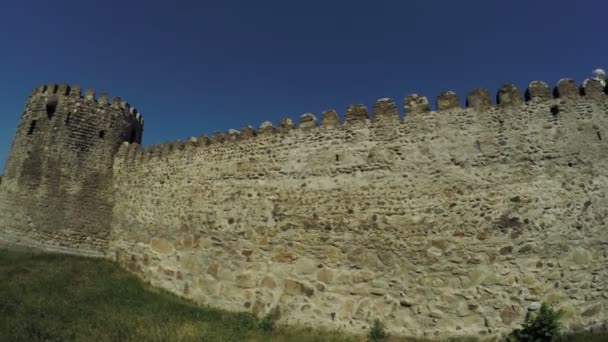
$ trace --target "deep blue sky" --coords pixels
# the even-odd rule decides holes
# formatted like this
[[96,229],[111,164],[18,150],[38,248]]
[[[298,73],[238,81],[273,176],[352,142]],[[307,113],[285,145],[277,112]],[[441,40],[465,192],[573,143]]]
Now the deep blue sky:
[[532,80],[539,79],[553,84],[562,77],[571,77],[580,82],[595,68],[608,66],[608,40],[606,36],[608,2],[604,0],[510,0],[336,1],[263,1],[90,1],[31,0],[27,1],[4,1],[0,9],[0,102],[0,167],[6,158],[12,137],[28,93],[37,85],[50,82],[78,84],[119,96],[136,106],[145,116],[144,145],[251,125],[258,127],[265,119],[276,123],[284,115],[295,119],[309,111],[320,117],[321,110],[335,108],[342,115],[348,103],[365,103],[370,109],[376,98],[394,97],[400,106],[405,94],[420,93],[432,99],[443,90],[454,90],[462,97],[472,88],[484,86],[494,93],[502,83],[511,82],[523,88]]

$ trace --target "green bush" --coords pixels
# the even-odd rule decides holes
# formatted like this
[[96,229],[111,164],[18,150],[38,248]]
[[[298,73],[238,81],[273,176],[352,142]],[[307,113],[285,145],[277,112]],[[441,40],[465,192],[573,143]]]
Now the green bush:
[[373,323],[368,334],[367,339],[368,342],[382,342],[386,341],[387,335],[384,325],[379,319],[375,319]]
[[555,310],[548,305],[543,303],[538,313],[536,314],[528,312],[525,318],[522,329],[514,331],[510,337],[510,341],[519,342],[550,342],[559,337],[561,328],[561,323],[560,321],[562,312],[558,310]]
[[274,321],[271,315],[267,315],[261,319],[258,323],[258,328],[263,332],[268,333],[273,331],[274,329]]

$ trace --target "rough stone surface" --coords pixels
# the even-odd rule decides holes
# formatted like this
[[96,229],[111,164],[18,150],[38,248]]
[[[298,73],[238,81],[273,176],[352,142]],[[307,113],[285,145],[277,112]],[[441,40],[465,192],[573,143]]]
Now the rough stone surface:
[[[450,106],[449,116],[424,111],[392,124],[370,122],[364,106],[351,106],[345,124],[329,129],[312,125],[298,130],[290,119],[282,121],[278,129],[244,139],[230,140],[221,132],[182,147],[177,142],[143,149],[137,144],[128,144],[130,128],[135,126],[139,141],[142,128],[126,112],[72,95],[59,95],[37,90],[26,106],[0,186],[0,239],[10,242],[113,259],[148,282],[200,303],[237,311],[248,310],[257,315],[271,314],[284,323],[300,323],[360,333],[375,317],[383,320],[392,334],[432,337],[504,333],[519,325],[532,302],[547,302],[565,311],[565,326],[589,325],[608,318],[608,232],[605,228],[608,211],[608,147],[608,96],[543,98],[513,106],[493,108],[487,91],[475,91],[468,97],[468,110]],[[49,118],[46,106],[52,94],[58,96],[57,109]],[[37,120],[33,134],[29,135],[32,120]],[[107,129],[101,140],[99,130]]]
[[324,128],[336,128],[341,126],[340,120],[338,114],[335,110],[327,110],[322,113],[322,117],[321,126]]
[[552,98],[551,91],[549,87],[546,82],[540,81],[532,81],[529,85],[526,91],[526,101],[546,101]]
[[94,90],[88,89],[83,98],[78,86],[71,88],[64,84],[59,86],[52,84],[38,87],[31,95],[27,102],[14,138],[10,155],[5,167],[0,195],[0,219],[1,239],[9,242],[25,244],[63,252],[101,256],[107,251],[114,200],[113,171],[114,156],[123,141],[140,143],[144,125],[128,109],[111,107],[107,102],[107,94],[97,101]]
[[523,101],[521,93],[519,89],[514,85],[512,84],[502,85],[497,94],[497,103],[500,108],[511,107],[517,107],[521,105]]
[[466,104],[467,108],[471,108],[475,110],[482,111],[489,110],[492,106],[492,102],[489,93],[486,89],[482,88],[478,88],[471,91],[467,96]]
[[393,122],[399,120],[399,115],[396,103],[391,99],[387,98],[383,98],[376,101],[373,108],[373,121],[386,121]]
[[361,104],[353,104],[348,107],[345,113],[345,125],[357,125],[369,123],[369,116],[368,112],[367,107]]
[[451,91],[446,91],[437,96],[436,101],[437,110],[439,111],[460,108],[460,102],[455,92]]
[[557,84],[554,90],[554,96],[562,98],[577,98],[579,94],[579,90],[574,80],[570,79],[561,79]]
[[404,101],[404,105],[405,115],[410,116],[430,112],[430,107],[428,99],[426,97],[415,94],[413,94],[405,97]]

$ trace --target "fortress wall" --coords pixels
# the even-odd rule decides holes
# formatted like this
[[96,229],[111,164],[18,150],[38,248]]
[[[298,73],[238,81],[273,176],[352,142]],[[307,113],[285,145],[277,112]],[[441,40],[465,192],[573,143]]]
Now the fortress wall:
[[587,82],[583,98],[573,81],[564,80],[552,91],[543,82],[532,83],[524,96],[513,85],[499,89],[496,106],[483,88],[472,91],[467,98],[467,109],[461,109],[454,93],[442,93],[437,100],[438,112],[431,112],[425,97],[410,96],[403,100],[407,117],[399,120],[395,103],[387,99],[378,100],[369,117],[361,104],[348,107],[343,125],[334,111],[324,111],[319,128],[313,115],[304,115],[297,130],[286,120],[276,128],[266,122],[257,131],[251,128],[142,149],[136,144],[123,144],[114,165],[115,202],[110,247],[111,256],[147,281],[193,300],[231,310],[248,310],[260,315],[270,313],[282,321],[360,332],[375,318],[381,318],[395,334],[436,336],[507,332],[521,321],[531,303],[543,301],[563,309],[569,327],[607,318],[608,290],[607,175],[608,103],[604,89]]
[[97,98],[93,89],[86,90],[83,97],[79,86],[49,84],[41,86],[33,91],[26,105],[15,136],[0,188],[0,224],[2,228],[0,241],[77,254],[103,256],[107,248],[114,196],[112,170],[114,155],[123,141],[140,142],[143,124],[141,117],[126,103],[115,97],[110,104],[107,94],[101,94]]

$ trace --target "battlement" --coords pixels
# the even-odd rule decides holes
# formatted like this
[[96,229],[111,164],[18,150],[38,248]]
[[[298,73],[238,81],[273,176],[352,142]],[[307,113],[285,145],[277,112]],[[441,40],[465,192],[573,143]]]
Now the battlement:
[[114,109],[118,109],[129,115],[138,123],[143,127],[144,123],[144,119],[141,113],[136,108],[131,106],[128,102],[124,101],[119,97],[110,97],[108,93],[102,91],[97,97],[95,89],[91,88],[87,88],[82,94],[82,89],[80,85],[71,86],[65,83],[57,84],[51,83],[49,84],[43,84],[33,90],[31,94],[30,98],[38,95],[49,96],[63,96],[74,99],[79,99],[84,100],[90,103],[96,103],[102,107],[109,107]]
[[494,103],[488,90],[484,88],[475,88],[467,93],[464,107],[455,91],[447,91],[440,93],[435,100],[435,111],[431,110],[430,102],[426,96],[411,94],[404,97],[402,106],[404,115],[400,114],[395,100],[390,98],[382,98],[373,103],[371,114],[365,104],[351,104],[346,108],[343,121],[336,110],[329,109],[322,112],[321,121],[312,113],[301,114],[297,126],[292,119],[282,118],[277,126],[266,120],[256,129],[249,125],[240,130],[231,129],[227,132],[214,132],[211,136],[189,137],[185,142],[179,139],[174,142],[168,142],[143,148],[138,144],[124,143],[116,157],[128,160],[145,161],[155,157],[164,157],[176,151],[209,146],[208,145],[246,142],[253,138],[268,139],[274,135],[288,134],[295,129],[301,131],[343,129],[355,129],[370,126],[393,124],[398,125],[407,125],[408,120],[422,114],[439,114],[462,110],[475,111],[481,113],[492,110],[515,110],[523,106],[555,100],[572,101],[582,98],[592,100],[607,98],[608,89],[595,79],[586,79],[579,87],[574,80],[565,78],[558,81],[552,90],[547,83],[542,81],[532,81],[523,93],[515,84],[505,84],[498,89],[494,97]]

